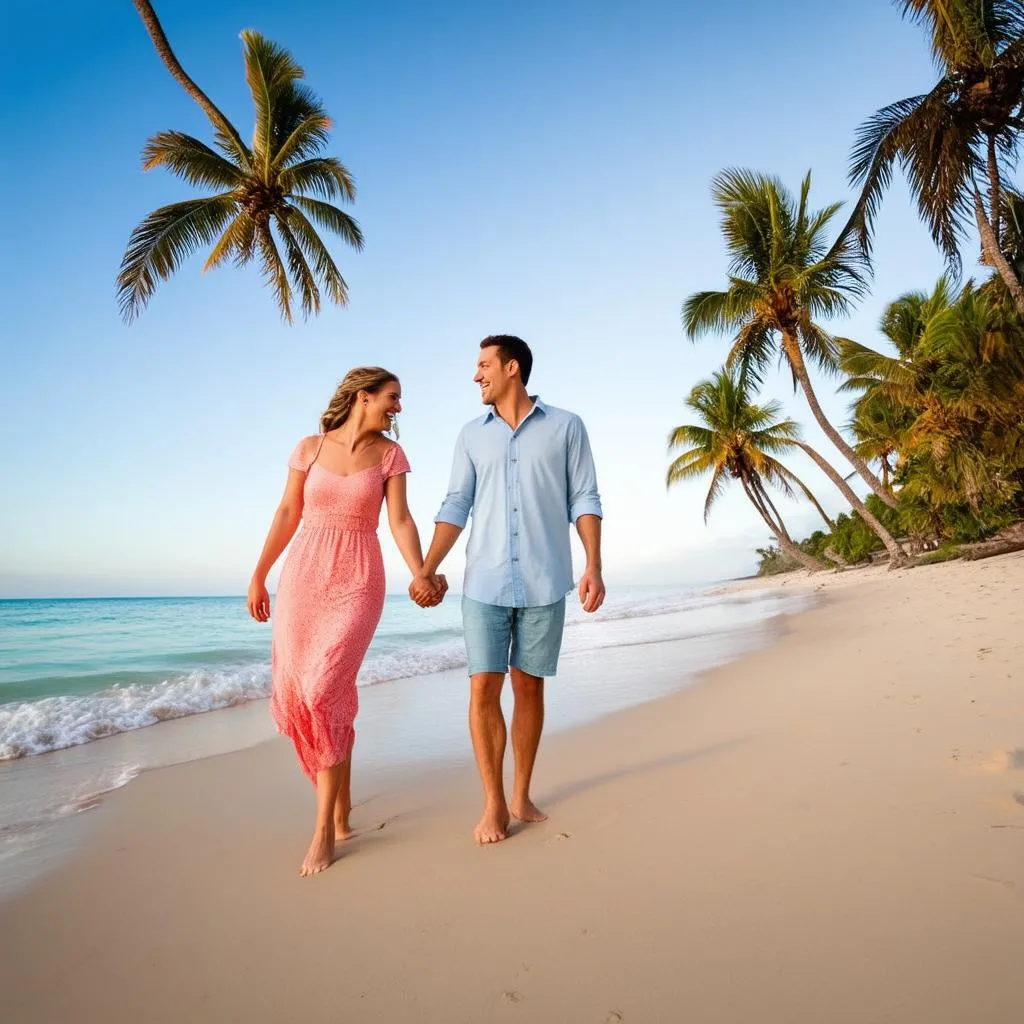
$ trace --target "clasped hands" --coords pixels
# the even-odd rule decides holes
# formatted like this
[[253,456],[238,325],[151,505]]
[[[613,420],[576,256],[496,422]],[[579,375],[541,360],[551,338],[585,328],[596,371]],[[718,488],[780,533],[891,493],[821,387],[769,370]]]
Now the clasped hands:
[[448,584],[446,578],[443,574],[417,574],[413,578],[409,588],[409,597],[421,608],[435,607],[441,603],[448,589]]

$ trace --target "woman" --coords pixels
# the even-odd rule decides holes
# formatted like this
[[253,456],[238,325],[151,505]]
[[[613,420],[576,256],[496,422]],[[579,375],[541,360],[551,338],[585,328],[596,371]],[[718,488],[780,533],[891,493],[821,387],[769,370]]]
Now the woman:
[[[394,418],[401,410],[401,386],[396,376],[376,366],[351,369],[339,386],[321,420],[321,433],[301,440],[290,457],[288,481],[248,590],[248,612],[260,623],[271,617],[266,577],[303,520],[304,525],[286,559],[276,596],[272,640],[272,712],[278,731],[292,739],[302,768],[316,787],[317,815],[313,838],[300,871],[303,876],[322,872],[333,860],[335,840],[349,837],[351,758],[358,701],[356,677],[382,613],[385,591],[383,563],[376,532],[382,501],[386,499],[391,532],[410,571],[416,576],[423,564],[419,534],[407,506],[405,475],[411,469],[400,446],[382,435],[394,429]],[[447,587],[442,577],[435,578],[435,605]]]

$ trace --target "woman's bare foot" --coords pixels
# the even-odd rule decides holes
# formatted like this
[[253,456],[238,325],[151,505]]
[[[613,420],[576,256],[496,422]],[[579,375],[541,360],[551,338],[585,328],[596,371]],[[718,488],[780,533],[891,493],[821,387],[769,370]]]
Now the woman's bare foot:
[[474,830],[474,838],[478,845],[484,845],[496,843],[506,839],[510,819],[507,809],[485,810],[484,814]]
[[334,858],[335,831],[333,822],[328,828],[316,830],[300,871],[300,875],[304,877],[316,874],[321,872],[330,866]]
[[548,820],[548,816],[537,808],[535,804],[527,797],[521,800],[514,800],[510,805],[510,810],[513,817],[524,822],[533,823],[540,822]]
[[335,834],[335,842],[341,842],[349,839],[355,834],[350,825],[348,818],[340,819],[336,817],[334,822]]

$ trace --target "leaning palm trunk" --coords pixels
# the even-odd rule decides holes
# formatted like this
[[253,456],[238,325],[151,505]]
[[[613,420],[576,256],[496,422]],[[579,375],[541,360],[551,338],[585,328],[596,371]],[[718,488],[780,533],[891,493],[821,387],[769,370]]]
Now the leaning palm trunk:
[[896,508],[896,499],[871,470],[864,459],[860,457],[827,418],[819,404],[804,361],[799,342],[795,335],[788,330],[783,332],[783,344],[792,369],[804,393],[814,417],[825,434],[847,459],[873,491],[889,507]]
[[[794,557],[805,559],[814,558],[801,549],[793,542],[785,527],[781,516],[766,490],[757,480],[757,489],[763,501],[772,511],[784,537],[791,545],[794,550],[790,552]],[[834,531],[835,525],[826,515],[810,491],[798,479],[794,477],[803,489],[805,493],[815,506],[829,527],[830,531]],[[845,560],[834,556],[825,551],[826,557],[840,565],[846,566]],[[814,563],[824,569],[829,567],[822,564],[820,560]],[[809,567],[809,563],[805,562]]]
[[745,480],[741,480],[742,484],[748,497],[776,538],[782,551],[811,571],[822,571],[828,569],[826,565],[804,551],[793,542],[777,510],[775,510],[777,521],[772,516],[761,500],[762,497],[771,504],[763,488],[759,491]]
[[1024,289],[1002,251],[999,245],[995,230],[986,213],[981,193],[976,189],[974,195],[975,213],[983,250],[990,263],[997,271],[1008,289],[1018,312],[1024,317]]
[[186,73],[173,52],[154,9],[148,0],[133,0],[148,33],[160,58],[175,79],[203,110],[216,129],[224,135],[226,140],[231,142],[240,154],[248,153],[246,147],[232,124],[193,80]]
[[814,448],[802,441],[793,442],[804,451],[822,469],[848,500],[851,506],[875,533],[883,543],[890,556],[890,568],[900,567],[906,563],[903,551],[882,523],[870,511],[838,472]]

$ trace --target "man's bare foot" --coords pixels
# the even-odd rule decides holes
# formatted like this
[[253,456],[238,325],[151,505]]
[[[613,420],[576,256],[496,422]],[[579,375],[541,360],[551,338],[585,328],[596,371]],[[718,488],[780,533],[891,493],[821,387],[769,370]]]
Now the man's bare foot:
[[513,817],[524,822],[531,823],[541,822],[548,820],[548,816],[537,808],[535,804],[527,797],[522,800],[514,801],[510,804],[510,810]]
[[316,874],[321,872],[331,865],[334,858],[335,832],[333,824],[329,828],[316,831],[300,870],[300,875],[304,877]]
[[334,828],[335,826],[335,842],[341,842],[349,839],[356,834],[351,827],[347,819],[342,821],[335,819]]
[[507,832],[509,824],[509,815],[507,810],[501,811],[486,811],[474,830],[474,838],[478,845],[485,845],[499,842],[507,838]]

